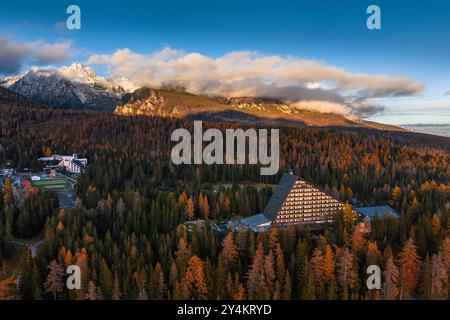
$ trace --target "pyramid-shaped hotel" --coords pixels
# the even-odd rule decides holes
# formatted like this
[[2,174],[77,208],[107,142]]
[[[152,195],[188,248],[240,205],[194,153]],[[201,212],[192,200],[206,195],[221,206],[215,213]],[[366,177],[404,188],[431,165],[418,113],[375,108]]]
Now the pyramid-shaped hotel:
[[[318,187],[294,174],[290,172],[284,174],[274,193],[262,213],[231,222],[231,227],[235,230],[251,229],[254,231],[264,231],[269,229],[271,225],[287,226],[292,225],[301,225],[310,227],[311,230],[324,228],[326,225],[333,222],[335,214],[343,210],[345,204],[333,196],[323,191]],[[399,215],[393,209],[387,206],[380,207],[367,207],[381,212],[378,214],[384,214],[385,208],[389,208],[387,214]],[[356,217],[360,218],[366,215],[354,207],[353,212]]]

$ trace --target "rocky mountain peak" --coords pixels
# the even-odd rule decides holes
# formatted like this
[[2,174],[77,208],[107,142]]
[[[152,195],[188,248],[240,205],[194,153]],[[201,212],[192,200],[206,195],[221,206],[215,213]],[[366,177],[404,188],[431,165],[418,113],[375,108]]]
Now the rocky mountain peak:
[[79,63],[75,63],[69,66],[65,66],[58,69],[46,69],[32,68],[22,76],[5,83],[8,88],[15,92],[48,106],[56,108],[90,108],[104,110],[113,110],[120,101],[121,96],[125,93],[125,90],[113,80],[104,78],[98,75],[90,68]]

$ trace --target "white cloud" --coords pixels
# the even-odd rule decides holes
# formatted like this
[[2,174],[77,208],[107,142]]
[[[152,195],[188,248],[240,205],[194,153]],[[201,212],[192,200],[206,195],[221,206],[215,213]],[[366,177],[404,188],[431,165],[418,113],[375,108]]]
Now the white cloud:
[[44,43],[40,44],[39,43],[35,45],[35,55],[37,59],[39,64],[47,64],[57,62],[62,62],[68,59],[71,45],[68,41],[63,43],[48,44]]
[[10,74],[19,72],[23,64],[28,63],[39,65],[44,65],[58,62],[62,62],[68,59],[71,46],[70,42],[65,42],[49,44],[42,41],[27,43],[20,43],[14,42],[7,38],[0,37],[0,73]]
[[308,110],[315,111],[323,113],[334,113],[346,116],[352,113],[352,109],[345,105],[333,102],[325,101],[301,101],[293,104],[293,106],[299,109],[304,110]]
[[302,106],[315,106],[319,109],[332,110],[336,107],[336,112],[363,115],[369,114],[380,107],[371,102],[371,98],[407,96],[415,95],[423,89],[423,84],[406,78],[383,75],[373,75],[349,72],[343,69],[315,61],[274,55],[266,56],[254,52],[244,51],[231,52],[215,59],[198,53],[189,53],[168,48],[149,54],[140,54],[127,49],[121,49],[109,55],[91,55],[86,64],[106,66],[113,76],[123,76],[135,80],[139,86],[159,87],[168,83],[184,86],[188,91],[198,94],[214,95],[230,97],[240,96],[276,98],[298,103]]

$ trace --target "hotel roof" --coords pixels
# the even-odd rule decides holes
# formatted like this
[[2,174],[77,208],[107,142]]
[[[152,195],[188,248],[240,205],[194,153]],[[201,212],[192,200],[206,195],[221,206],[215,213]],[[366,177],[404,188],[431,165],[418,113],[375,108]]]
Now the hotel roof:
[[380,218],[384,218],[390,215],[395,217],[398,218],[400,217],[399,213],[397,212],[392,208],[390,206],[384,205],[385,206],[380,206],[362,207],[354,208],[354,209],[363,214],[367,216],[372,220],[375,216],[377,213]]
[[267,217],[262,214],[259,214],[244,218],[240,220],[239,219],[239,223],[244,225],[248,227],[254,227],[258,226],[262,224],[269,223],[270,221]]
[[271,197],[262,214],[269,220],[275,220],[277,215],[281,208],[286,198],[293,187],[295,183],[299,177],[291,173],[284,173],[279,184],[276,189],[274,193]]
[[80,169],[84,169],[85,168],[85,164],[79,160],[77,159],[76,159],[72,161],[75,165],[77,165]]

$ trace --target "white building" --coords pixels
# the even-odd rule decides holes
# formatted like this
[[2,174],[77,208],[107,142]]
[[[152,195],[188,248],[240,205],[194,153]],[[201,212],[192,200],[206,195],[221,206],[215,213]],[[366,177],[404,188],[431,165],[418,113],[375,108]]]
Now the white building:
[[46,164],[46,168],[49,169],[57,168],[58,167],[72,173],[80,173],[84,171],[87,164],[87,158],[78,158],[77,154],[73,154],[72,156],[59,155],[55,154],[51,156],[39,158],[40,161]]

